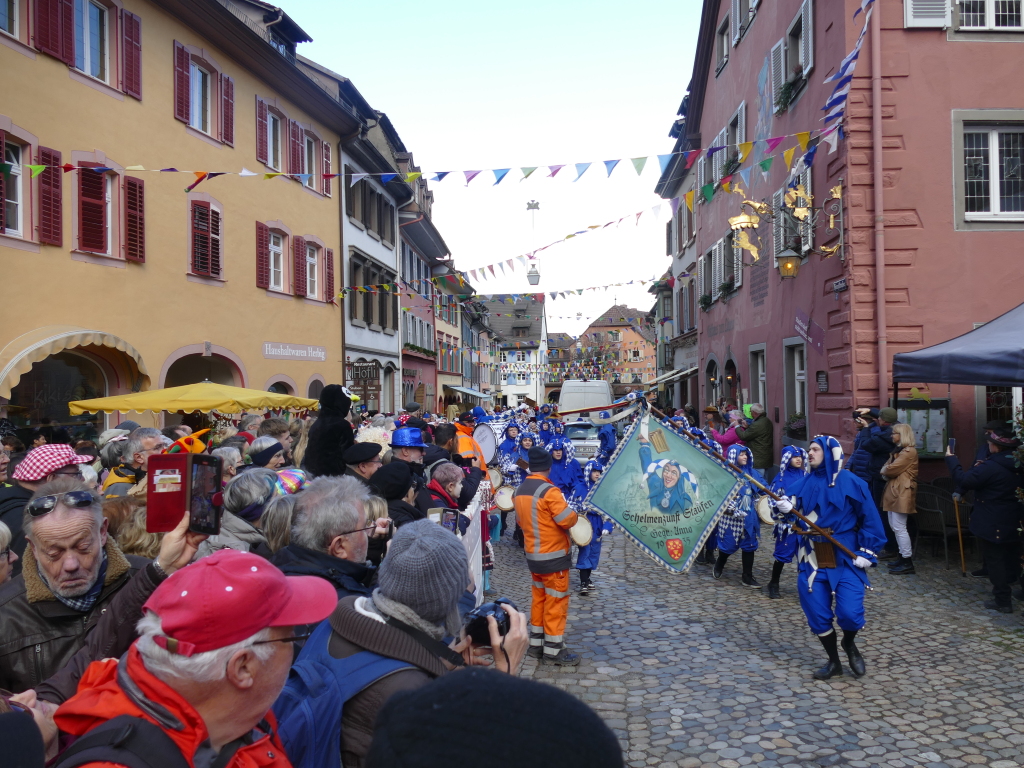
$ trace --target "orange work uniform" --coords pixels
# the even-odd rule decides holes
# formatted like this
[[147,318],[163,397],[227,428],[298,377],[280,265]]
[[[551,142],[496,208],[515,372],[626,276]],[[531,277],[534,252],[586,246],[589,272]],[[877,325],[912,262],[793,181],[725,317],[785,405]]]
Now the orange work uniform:
[[569,577],[571,540],[567,531],[578,521],[577,513],[568,507],[562,492],[543,475],[531,474],[517,488],[514,501],[518,524],[523,533],[525,554],[532,577],[532,598],[530,628],[530,645],[534,647],[543,646],[543,654],[548,657],[555,657],[564,646],[564,632],[569,606]]
[[487,470],[487,466],[482,449],[478,442],[473,438],[473,427],[460,423],[456,423],[457,435],[457,449],[459,454],[466,458],[474,457],[478,459],[478,465],[486,478]]

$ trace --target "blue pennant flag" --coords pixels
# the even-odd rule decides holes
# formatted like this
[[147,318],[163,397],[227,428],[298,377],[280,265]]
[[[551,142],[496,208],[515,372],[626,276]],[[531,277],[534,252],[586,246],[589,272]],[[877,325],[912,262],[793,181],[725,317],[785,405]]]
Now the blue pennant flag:
[[380,180],[382,184],[387,184],[392,180],[397,177],[398,173],[388,173],[381,175]]
[[494,169],[493,172],[495,177],[495,181],[493,185],[498,185],[505,177],[510,170],[510,168],[506,168],[502,169]]
[[621,160],[608,160],[603,162],[606,168],[607,174],[609,177],[614,169]]

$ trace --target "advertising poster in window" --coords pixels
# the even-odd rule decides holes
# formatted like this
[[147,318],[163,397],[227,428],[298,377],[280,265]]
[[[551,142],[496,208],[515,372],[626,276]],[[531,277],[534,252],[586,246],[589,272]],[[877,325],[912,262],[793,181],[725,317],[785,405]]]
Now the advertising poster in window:
[[672,573],[687,572],[729,503],[738,492],[741,484],[734,472],[670,428],[651,422],[648,438],[644,438],[636,424],[632,426],[612,457],[606,470],[588,497],[587,504],[612,520],[637,547]]

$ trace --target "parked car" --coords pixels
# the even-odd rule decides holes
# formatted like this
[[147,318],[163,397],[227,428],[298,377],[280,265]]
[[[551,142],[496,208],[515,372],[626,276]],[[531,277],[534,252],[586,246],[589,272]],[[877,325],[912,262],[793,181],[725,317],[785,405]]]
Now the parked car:
[[566,421],[564,435],[572,440],[575,452],[575,459],[583,466],[597,454],[600,448],[600,442],[598,436],[599,426],[590,421]]

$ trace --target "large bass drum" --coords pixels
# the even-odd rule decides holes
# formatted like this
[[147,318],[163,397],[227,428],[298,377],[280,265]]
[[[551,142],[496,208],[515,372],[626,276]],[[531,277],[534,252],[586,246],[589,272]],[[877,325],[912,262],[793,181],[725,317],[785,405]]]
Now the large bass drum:
[[496,463],[498,450],[499,438],[503,431],[505,425],[495,425],[489,422],[485,422],[477,425],[474,429],[473,433],[473,437],[482,449],[484,461],[488,464]]

